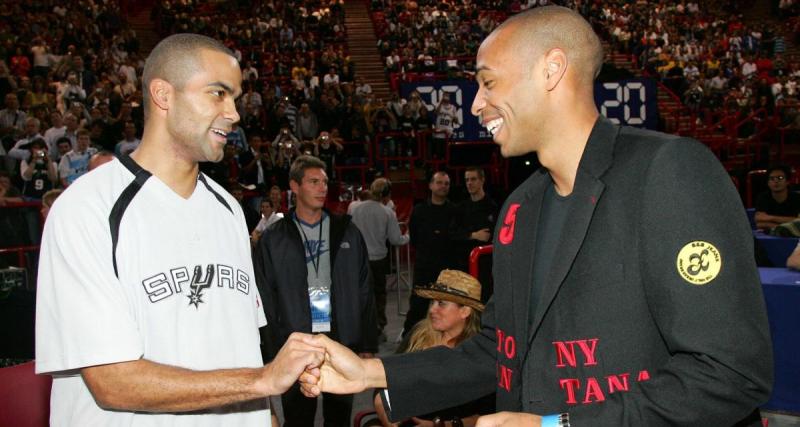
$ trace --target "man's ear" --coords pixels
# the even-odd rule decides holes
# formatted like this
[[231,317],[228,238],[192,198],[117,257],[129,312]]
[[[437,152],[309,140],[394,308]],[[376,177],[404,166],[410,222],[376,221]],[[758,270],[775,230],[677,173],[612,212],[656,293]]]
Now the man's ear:
[[568,60],[564,51],[559,48],[553,48],[545,55],[544,62],[545,67],[544,71],[546,83],[546,89],[550,91],[554,90],[559,84],[566,72],[568,65]]
[[151,81],[148,88],[151,100],[155,107],[160,110],[165,111],[169,109],[169,100],[174,89],[170,83],[162,79],[155,78]]

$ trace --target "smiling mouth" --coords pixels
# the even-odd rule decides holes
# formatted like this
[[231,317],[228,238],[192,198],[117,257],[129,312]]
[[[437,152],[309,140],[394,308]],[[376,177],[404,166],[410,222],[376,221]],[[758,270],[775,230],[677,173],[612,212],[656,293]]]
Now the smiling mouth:
[[504,123],[504,119],[502,118],[497,118],[485,124],[485,126],[492,136],[494,137],[497,133]]
[[211,131],[216,134],[222,137],[222,138],[226,138],[228,133],[227,131],[217,128],[211,128]]

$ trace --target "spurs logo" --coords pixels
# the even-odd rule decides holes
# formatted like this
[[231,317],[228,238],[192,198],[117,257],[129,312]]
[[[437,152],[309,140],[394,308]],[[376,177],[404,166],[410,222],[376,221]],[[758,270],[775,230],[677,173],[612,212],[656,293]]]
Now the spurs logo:
[[202,272],[202,269],[200,265],[195,266],[192,281],[190,285],[191,292],[188,296],[190,301],[189,304],[195,306],[195,308],[199,308],[199,304],[203,303],[202,296],[203,298],[202,290],[210,287],[214,276],[214,265],[209,264],[206,270],[206,274],[204,278],[201,276]]

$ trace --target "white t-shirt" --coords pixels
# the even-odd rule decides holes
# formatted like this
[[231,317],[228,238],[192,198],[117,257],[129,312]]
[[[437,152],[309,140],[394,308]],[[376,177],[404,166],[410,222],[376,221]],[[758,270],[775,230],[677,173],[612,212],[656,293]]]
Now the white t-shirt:
[[270,226],[279,220],[283,218],[283,214],[278,212],[274,212],[268,217],[263,217],[263,214],[260,220],[255,229],[255,231],[262,233]]
[[59,198],[50,211],[43,235],[38,282],[36,325],[36,372],[53,374],[51,398],[51,425],[154,426],[269,426],[268,399],[261,399],[229,409],[187,414],[152,414],[100,409],[77,370],[83,367],[142,359],[197,370],[263,366],[259,345],[258,327],[266,324],[254,277],[247,230],[241,208],[231,196],[210,179],[198,180],[194,193],[187,199],[180,197],[154,175],[147,179],[121,215],[116,252],[112,247],[113,208],[121,205],[123,191],[130,188],[135,176],[116,158],[73,183]]

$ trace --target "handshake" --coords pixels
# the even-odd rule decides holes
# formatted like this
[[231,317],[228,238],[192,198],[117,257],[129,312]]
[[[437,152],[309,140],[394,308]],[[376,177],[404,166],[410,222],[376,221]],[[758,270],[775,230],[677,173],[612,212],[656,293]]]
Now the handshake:
[[259,394],[278,395],[289,389],[298,380],[302,393],[308,397],[317,397],[323,392],[338,394],[349,394],[361,392],[369,388],[386,387],[386,378],[382,362],[374,358],[361,358],[348,348],[324,335],[312,335],[300,333],[293,333],[270,364],[265,365]]
[[[386,372],[380,358],[361,358],[348,348],[323,335],[313,335],[298,333],[293,333],[272,362],[264,367],[265,372],[262,378],[275,383],[279,388],[271,390],[270,395],[281,394],[290,388],[297,380],[300,384],[301,392],[308,397],[317,397],[323,392],[337,394],[349,394],[358,393],[370,388],[387,388]],[[527,413],[505,411],[479,417],[475,416],[475,427],[541,427],[542,419],[539,415]]]

